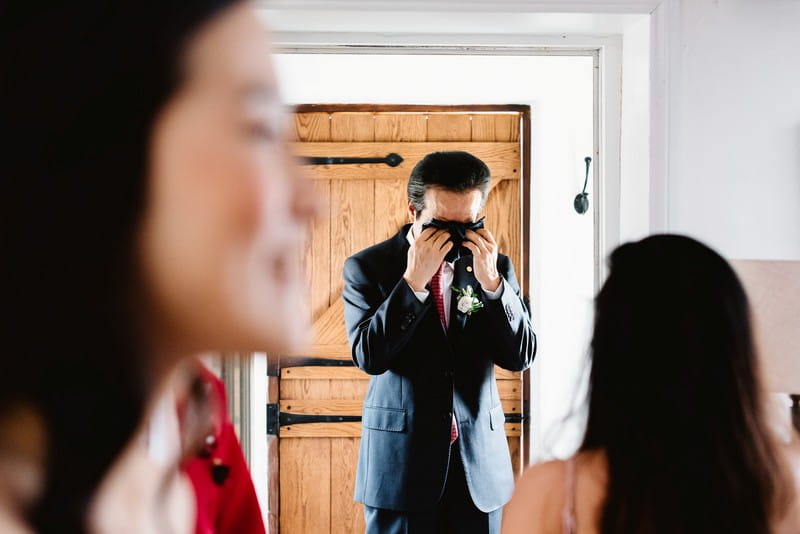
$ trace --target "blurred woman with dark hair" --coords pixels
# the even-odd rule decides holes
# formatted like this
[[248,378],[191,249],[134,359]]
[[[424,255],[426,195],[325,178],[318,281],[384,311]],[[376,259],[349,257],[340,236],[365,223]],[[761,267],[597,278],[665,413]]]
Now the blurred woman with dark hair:
[[5,353],[0,365],[0,515],[24,530],[26,523],[39,532],[179,532],[192,527],[190,486],[178,473],[179,452],[155,462],[144,447],[146,422],[152,401],[165,390],[189,390],[190,374],[175,371],[182,359],[209,350],[261,350],[280,352],[296,346],[306,335],[303,277],[296,265],[303,246],[307,222],[314,212],[313,198],[291,164],[284,114],[277,94],[267,34],[249,3],[227,0],[165,0],[157,3],[103,1],[58,3],[6,1],[0,7],[0,122],[4,131],[0,152],[0,245],[4,256],[0,266],[0,299],[6,311],[0,330]]
[[790,472],[791,458],[769,429],[746,295],[735,273],[723,258],[695,240],[681,236],[659,235],[619,247],[612,255],[610,275],[596,299],[586,434],[578,453],[566,461],[554,461],[535,466],[521,477],[514,497],[504,514],[504,533],[699,534],[767,534],[800,532],[796,483]]

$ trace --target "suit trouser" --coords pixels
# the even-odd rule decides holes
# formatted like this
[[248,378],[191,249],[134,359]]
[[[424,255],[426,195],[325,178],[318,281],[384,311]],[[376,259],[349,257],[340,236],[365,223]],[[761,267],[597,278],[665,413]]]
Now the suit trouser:
[[366,534],[500,534],[502,508],[486,513],[477,509],[472,501],[466,481],[457,440],[452,447],[449,468],[443,496],[439,503],[431,510],[405,512],[376,508],[365,506]]

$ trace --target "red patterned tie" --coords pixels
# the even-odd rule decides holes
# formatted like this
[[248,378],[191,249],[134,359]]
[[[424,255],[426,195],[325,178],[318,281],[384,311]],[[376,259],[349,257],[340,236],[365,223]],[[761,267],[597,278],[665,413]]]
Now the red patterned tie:
[[[441,277],[445,264],[443,262],[439,269],[430,281],[431,290],[434,295],[436,307],[443,327],[447,332],[447,326],[444,305],[443,293],[441,285]],[[451,425],[450,444],[452,445],[458,437],[458,429],[455,414],[453,414],[451,421]]]
[[445,265],[443,262],[438,271],[434,275],[430,282],[431,289],[434,295],[436,307],[443,327],[446,332],[447,328],[444,306],[443,295],[441,284],[441,276]]

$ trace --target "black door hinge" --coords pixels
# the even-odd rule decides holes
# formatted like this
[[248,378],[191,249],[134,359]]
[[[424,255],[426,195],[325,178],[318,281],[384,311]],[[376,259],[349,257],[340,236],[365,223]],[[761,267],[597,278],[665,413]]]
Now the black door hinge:
[[279,412],[278,407],[280,405],[271,403],[267,405],[267,435],[279,436]]
[[354,164],[385,164],[391,167],[396,167],[401,164],[404,160],[399,154],[391,153],[384,157],[332,157],[328,156],[322,157],[308,157],[304,158],[304,163],[308,165],[331,165]]
[[[311,423],[328,423],[351,422],[361,422],[362,416],[344,415],[329,415],[317,414],[311,415],[280,412],[278,404],[267,404],[267,434],[272,435],[279,436],[280,427],[284,426]],[[514,423],[522,423],[526,418],[521,414],[505,413],[505,422]]]

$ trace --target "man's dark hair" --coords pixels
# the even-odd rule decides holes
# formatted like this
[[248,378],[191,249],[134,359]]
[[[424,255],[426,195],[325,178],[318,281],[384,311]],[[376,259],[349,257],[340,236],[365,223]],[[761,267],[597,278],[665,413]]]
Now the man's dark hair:
[[488,166],[480,159],[467,152],[461,151],[442,151],[431,153],[427,155],[415,165],[410,175],[407,190],[408,198],[417,213],[421,212],[425,206],[424,200],[425,192],[431,188],[438,188],[455,192],[467,192],[477,189],[481,191],[484,203],[488,194],[491,177]]

